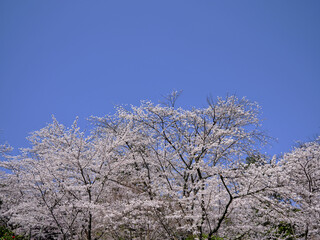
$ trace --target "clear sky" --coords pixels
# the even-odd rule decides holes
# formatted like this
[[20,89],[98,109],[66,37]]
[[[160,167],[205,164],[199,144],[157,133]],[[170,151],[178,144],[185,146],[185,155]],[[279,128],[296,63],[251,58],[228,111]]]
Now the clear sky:
[[305,141],[320,133],[320,0],[233,0],[160,0],[97,0],[91,1],[53,0],[1,0],[0,8],[0,143],[7,142],[16,148],[28,146],[26,138],[30,132],[40,129],[50,122],[52,113],[63,124],[70,125],[77,115],[83,128],[89,127],[85,119],[92,115],[101,116],[113,112],[114,104],[139,104],[140,100],[148,99],[156,102],[173,89],[184,90],[178,103],[184,107],[205,107],[207,95],[224,96],[229,93],[258,102],[262,108],[263,128],[273,137],[279,139],[268,152],[272,154],[288,151],[297,140]]

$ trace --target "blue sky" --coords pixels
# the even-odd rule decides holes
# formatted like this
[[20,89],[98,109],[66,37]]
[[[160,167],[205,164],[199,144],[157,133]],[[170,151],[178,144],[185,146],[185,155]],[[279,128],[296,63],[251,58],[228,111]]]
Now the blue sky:
[[1,0],[0,5],[0,143],[7,142],[16,148],[28,146],[26,138],[30,132],[40,129],[50,122],[52,113],[63,124],[70,125],[78,115],[82,127],[87,128],[88,124],[85,119],[92,115],[101,116],[114,112],[114,104],[139,104],[140,100],[148,99],[156,102],[173,89],[184,90],[178,103],[184,107],[205,107],[207,95],[224,96],[229,93],[258,102],[262,106],[263,129],[279,140],[267,152],[274,154],[288,151],[297,140],[306,141],[320,133],[320,1],[286,0],[242,1],[194,0],[144,0],[105,0],[85,1]]

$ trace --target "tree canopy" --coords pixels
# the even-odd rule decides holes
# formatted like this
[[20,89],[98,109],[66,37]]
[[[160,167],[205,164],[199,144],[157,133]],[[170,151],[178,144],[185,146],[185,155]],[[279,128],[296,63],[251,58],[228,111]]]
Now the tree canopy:
[[260,128],[259,106],[244,98],[240,99],[234,96],[209,102],[206,108],[181,109],[174,106],[176,95],[171,95],[170,104],[154,104],[149,101],[143,101],[140,106],[117,107],[115,114],[89,119],[94,126],[89,134],[82,132],[75,121],[71,127],[67,128],[54,119],[52,123],[40,130],[33,133],[29,138],[32,147],[23,150],[19,156],[12,156],[7,153],[8,148],[3,147],[2,152],[7,160],[0,162],[0,166],[11,171],[1,173],[0,197],[1,201],[0,218],[4,224],[34,239],[186,239],[312,239],[320,234],[320,147],[319,140],[302,145],[278,159],[261,153],[260,147],[268,142],[268,138]]

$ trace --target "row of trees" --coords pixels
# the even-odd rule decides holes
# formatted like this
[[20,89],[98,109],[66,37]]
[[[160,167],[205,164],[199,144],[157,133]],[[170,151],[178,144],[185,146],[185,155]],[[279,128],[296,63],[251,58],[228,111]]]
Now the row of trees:
[[6,153],[7,148],[3,147],[2,152],[6,159],[0,163],[1,167],[11,171],[1,174],[0,198],[1,202],[0,216],[3,223],[33,239],[194,239],[314,239],[320,235],[320,141],[309,142],[296,148],[290,153],[284,155],[281,159],[271,158],[260,153],[260,146],[267,143],[267,138],[260,129],[259,108],[257,104],[233,96],[208,102],[208,108],[186,110],[174,107],[175,95],[171,95],[171,105],[156,105],[150,102],[142,102],[140,106],[127,108],[118,107],[115,114],[102,117],[92,117],[93,128],[89,135],[80,130],[76,120],[70,128],[66,128],[53,119],[53,123],[42,129],[33,133],[29,138],[32,147],[23,150],[20,156],[11,156]]

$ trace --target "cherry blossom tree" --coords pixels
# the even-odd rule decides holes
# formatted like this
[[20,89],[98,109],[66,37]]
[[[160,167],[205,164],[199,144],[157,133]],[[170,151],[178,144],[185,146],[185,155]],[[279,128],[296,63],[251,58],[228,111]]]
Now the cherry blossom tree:
[[[169,239],[176,239],[193,235],[198,236],[200,240],[205,236],[212,237],[216,235],[227,236],[227,231],[223,230],[227,218],[235,209],[249,198],[259,193],[265,192],[274,187],[272,183],[261,176],[261,170],[254,165],[250,166],[250,171],[246,168],[245,161],[246,157],[257,154],[258,144],[263,144],[266,140],[265,136],[259,129],[258,106],[245,99],[241,99],[231,96],[224,100],[220,98],[216,103],[211,102],[207,108],[187,110],[167,106],[155,105],[150,102],[144,102],[138,107],[132,106],[130,110],[120,107],[115,115],[101,118],[93,118],[97,126],[96,131],[102,136],[107,136],[113,133],[123,139],[123,150],[122,171],[126,177],[124,186],[136,190],[137,196],[131,199],[139,205],[132,204],[132,209],[138,216],[152,216],[151,225],[163,230],[162,235]],[[144,222],[139,219],[138,224]]]
[[6,189],[2,189],[5,194],[16,200],[8,201],[12,206],[5,214],[10,217],[10,221],[20,227],[20,231],[27,233],[32,230],[31,234],[48,239],[50,238],[69,239],[73,238],[88,239],[99,238],[105,231],[104,220],[108,208],[107,204],[106,176],[110,170],[107,159],[112,156],[112,142],[106,138],[97,146],[93,136],[85,137],[78,127],[76,120],[71,128],[67,129],[54,119],[53,123],[41,130],[33,133],[29,139],[33,146],[28,149],[24,149],[22,154],[5,162],[1,162],[1,166],[10,169],[12,173],[6,175],[6,186],[13,189],[14,193],[10,192]]
[[53,123],[42,129],[33,133],[29,138],[32,147],[23,150],[19,156],[5,156],[7,160],[1,162],[0,166],[12,171],[1,175],[0,197],[5,204],[0,213],[16,230],[29,235],[31,239],[150,239],[211,239],[284,239],[290,237],[310,239],[318,233],[316,228],[319,224],[319,142],[309,143],[284,156],[281,160],[261,154],[260,147],[268,141],[260,126],[259,106],[245,99],[232,96],[215,101],[209,100],[206,108],[178,109],[175,104],[178,93],[168,96],[169,104],[154,104],[148,101],[143,101],[140,106],[117,107],[115,114],[90,118],[93,125],[92,131],[87,133],[80,131],[76,120],[70,128],[66,128],[53,119]]
[[283,175],[282,175],[286,184],[285,193],[281,194],[291,200],[294,207],[294,213],[292,213],[292,222],[295,228],[297,238],[302,239],[316,239],[320,234],[320,155],[320,137],[317,140],[300,145],[302,146],[297,147],[291,152],[284,155],[282,162],[285,171]]
[[[8,217],[3,216],[3,212],[7,211],[9,207],[8,200],[8,199],[13,197],[15,194],[10,193],[10,189],[9,184],[5,183],[7,182],[7,178],[5,177],[6,173],[3,168],[0,168],[0,190],[6,193],[7,194],[1,194],[0,197],[0,226],[7,227]],[[12,149],[9,145],[5,144],[1,145],[0,146],[0,157],[3,158],[7,158],[7,153],[11,151],[12,151]]]

